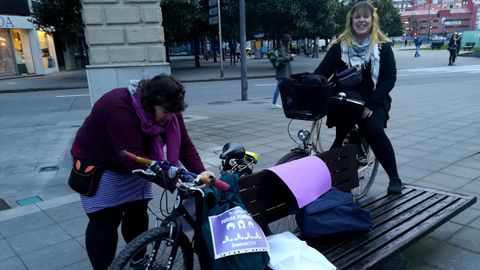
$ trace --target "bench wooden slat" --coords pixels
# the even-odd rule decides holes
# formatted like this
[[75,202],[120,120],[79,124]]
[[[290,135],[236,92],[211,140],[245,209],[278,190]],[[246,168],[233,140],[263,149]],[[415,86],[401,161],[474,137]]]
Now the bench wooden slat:
[[407,200],[406,203],[401,203],[401,205],[395,208],[393,208],[391,213],[386,213],[382,211],[383,215],[372,215],[373,229],[374,233],[372,232],[361,237],[363,238],[351,239],[346,239],[330,245],[327,249],[320,247],[325,254],[331,254],[332,257],[337,255],[333,252],[341,253],[345,253],[344,247],[346,248],[351,242],[361,243],[361,241],[370,241],[379,234],[387,231],[397,224],[397,219],[402,220],[410,218],[410,214],[405,212],[412,208],[419,207],[427,207],[431,205],[433,201],[427,201],[435,195],[431,193],[424,193],[412,200]]
[[457,201],[455,198],[448,198],[434,204],[428,208],[424,208],[424,211],[420,214],[416,215],[414,214],[406,221],[402,223],[397,223],[397,226],[385,233],[380,234],[376,239],[355,246],[348,252],[334,258],[329,257],[329,255],[325,255],[336,266],[341,269],[345,269],[349,266],[356,265],[359,261],[368,257],[369,261],[379,260],[385,256],[385,254],[380,255],[383,257],[373,257],[370,255],[390,243],[395,242],[398,251],[399,244],[396,240],[399,236],[413,230],[423,222],[435,215],[445,207]]
[[353,249],[372,241],[397,227],[403,225],[398,221],[407,221],[417,216],[420,210],[427,209],[446,198],[440,195],[435,198],[433,197],[429,200],[425,200],[416,205],[410,205],[405,209],[401,209],[404,211],[399,211],[396,209],[390,213],[385,213],[383,215],[373,219],[373,230],[369,233],[355,239],[345,240],[333,246],[328,250],[324,251],[324,255],[325,255],[331,258],[338,258],[348,253]]
[[[432,189],[414,186],[406,187],[425,192],[417,197],[420,200],[433,194],[432,198],[415,205],[407,210],[391,209],[400,213],[389,217],[389,221],[380,225],[378,222],[381,221],[388,212],[374,218],[374,227],[373,231],[357,239],[348,242],[344,242],[343,245],[336,245],[323,254],[335,265],[340,269],[367,269],[384,258],[393,253],[406,247],[418,239],[426,235],[438,227],[476,202],[476,197],[463,195],[454,193],[449,193]],[[387,200],[394,196],[386,196],[384,194],[377,197]],[[370,238],[374,235],[374,239]]]

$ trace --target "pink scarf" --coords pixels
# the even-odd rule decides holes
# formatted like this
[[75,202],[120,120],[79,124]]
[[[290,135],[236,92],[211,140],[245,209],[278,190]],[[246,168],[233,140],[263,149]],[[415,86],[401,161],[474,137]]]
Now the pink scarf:
[[165,155],[163,150],[165,145],[165,143],[162,138],[162,134],[166,139],[167,156],[166,158],[171,164],[178,165],[180,148],[180,129],[177,117],[174,113],[167,124],[163,126],[157,124],[151,114],[148,113],[142,108],[140,100],[141,94],[138,90],[132,97],[132,103],[141,122],[141,128],[143,133],[152,137],[153,141],[152,146],[152,158],[158,160],[165,160]]

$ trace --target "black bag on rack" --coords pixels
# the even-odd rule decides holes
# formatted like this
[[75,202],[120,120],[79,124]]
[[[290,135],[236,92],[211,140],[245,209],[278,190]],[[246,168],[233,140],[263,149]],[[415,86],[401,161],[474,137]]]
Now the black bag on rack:
[[308,73],[299,73],[291,75],[289,78],[283,78],[279,84],[279,86],[282,102],[283,110],[287,118],[306,120],[317,120],[325,116],[328,110],[328,100],[331,94],[332,84],[324,76]]

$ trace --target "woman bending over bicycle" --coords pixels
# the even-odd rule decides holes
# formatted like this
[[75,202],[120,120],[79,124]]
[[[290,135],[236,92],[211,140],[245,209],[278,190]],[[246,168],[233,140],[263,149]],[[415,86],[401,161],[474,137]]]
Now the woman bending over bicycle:
[[[336,126],[336,136],[332,148],[341,146],[343,141],[355,123],[359,126],[360,130],[389,177],[388,194],[401,194],[402,183],[398,174],[394,150],[390,141],[384,131],[389,115],[391,100],[389,93],[394,87],[396,79],[396,65],[394,55],[390,46],[389,39],[383,34],[379,28],[378,16],[375,8],[369,2],[358,2],[348,13],[346,19],[346,27],[343,33],[335,40],[331,44],[326,56],[314,72],[329,78],[334,74],[336,75],[336,92],[345,92],[348,98],[365,101],[365,107],[362,114],[357,117],[351,115],[343,117],[337,113],[330,113],[327,117],[327,127]],[[353,68],[347,72],[347,68]]]
[[[128,243],[140,234],[148,229],[147,203],[153,198],[152,183],[130,172],[142,167],[122,157],[121,150],[127,150],[137,155],[157,160],[168,160],[171,164],[178,165],[179,161],[191,172],[204,174],[208,176],[213,174],[206,172],[199,155],[187,132],[181,112],[186,108],[184,87],[176,78],[162,74],[149,80],[131,81],[127,88],[114,89],[102,96],[94,105],[91,112],[78,131],[70,153],[75,159],[86,160],[104,168],[97,191],[93,196],[81,196],[81,204],[89,219],[86,231],[86,247],[89,258],[94,269],[107,269],[114,258],[118,239],[117,230],[121,222],[121,230],[124,240]],[[165,184],[164,188],[173,191],[174,187]],[[164,147],[168,150],[164,154]],[[143,258],[137,258],[140,262]]]

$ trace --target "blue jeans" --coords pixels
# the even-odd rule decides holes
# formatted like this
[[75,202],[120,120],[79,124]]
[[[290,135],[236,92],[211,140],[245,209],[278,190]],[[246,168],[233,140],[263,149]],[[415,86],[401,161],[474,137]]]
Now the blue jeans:
[[420,56],[419,52],[420,46],[416,46],[416,50],[415,57]]
[[275,91],[273,95],[272,102],[272,104],[276,104],[277,102],[277,101],[279,94],[279,89],[278,82],[275,90]]

